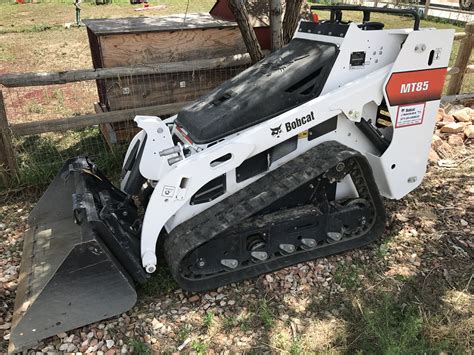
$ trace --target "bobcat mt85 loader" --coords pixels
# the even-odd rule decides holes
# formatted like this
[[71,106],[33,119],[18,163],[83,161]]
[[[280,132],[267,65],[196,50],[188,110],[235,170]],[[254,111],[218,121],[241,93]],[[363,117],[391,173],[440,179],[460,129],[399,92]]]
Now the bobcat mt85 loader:
[[[330,10],[330,20],[315,22],[301,22],[291,42],[167,119],[149,116],[136,116],[135,121],[142,131],[133,138],[124,161],[120,188],[112,185],[88,157],[78,157],[67,161],[29,216],[16,299],[10,344],[11,353],[26,348],[43,338],[125,312],[136,303],[135,283],[145,283],[163,258],[179,286],[188,291],[203,291],[242,280],[298,263],[361,247],[380,237],[384,232],[385,214],[381,196],[398,200],[417,187],[423,179],[454,35],[454,30],[420,29],[418,13],[411,10],[346,6],[317,6],[312,9]],[[370,21],[372,12],[382,12],[414,17],[414,27],[405,29],[384,29],[384,23]],[[345,10],[361,11],[362,23],[343,21]],[[164,257],[157,256],[157,243],[160,239],[163,251]],[[145,212],[139,213],[137,200]]]

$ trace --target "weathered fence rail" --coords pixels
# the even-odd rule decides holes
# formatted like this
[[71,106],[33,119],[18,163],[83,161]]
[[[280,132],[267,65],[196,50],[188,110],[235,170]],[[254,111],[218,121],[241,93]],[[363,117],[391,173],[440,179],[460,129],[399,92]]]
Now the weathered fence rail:
[[146,115],[161,116],[170,115],[177,112],[184,106],[190,102],[177,103],[158,105],[129,109],[86,115],[70,117],[52,120],[21,123],[10,125],[11,132],[16,136],[21,136],[32,135],[50,132],[56,132],[83,128],[89,126],[100,124],[121,122],[127,120],[131,120],[138,115]]
[[57,72],[33,73],[18,73],[4,74],[0,75],[0,85],[10,88],[19,87],[38,86],[62,84],[83,81],[106,79],[129,76],[136,76],[156,74],[164,74],[180,72],[192,72],[201,70],[225,68],[231,66],[238,66],[251,63],[249,54],[240,54],[232,56],[183,62],[177,62],[129,67],[122,67],[82,70],[77,70]]

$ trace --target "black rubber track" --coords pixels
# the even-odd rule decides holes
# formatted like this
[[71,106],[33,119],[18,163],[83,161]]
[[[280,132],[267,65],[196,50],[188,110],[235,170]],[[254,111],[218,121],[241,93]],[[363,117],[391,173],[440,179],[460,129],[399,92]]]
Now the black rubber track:
[[[202,291],[219,287],[223,285],[255,277],[261,274],[273,271],[305,261],[343,252],[366,245],[379,237],[383,234],[385,221],[385,210],[369,165],[365,157],[353,149],[334,141],[329,141],[321,144],[311,149],[282,166],[268,173],[263,177],[180,225],[175,228],[167,237],[164,244],[165,256],[171,272],[178,284],[187,291]],[[287,194],[334,167],[339,163],[352,158],[356,161],[363,173],[375,214],[375,221],[368,232],[360,236],[325,245],[302,253],[297,253],[256,264],[246,268],[233,270],[213,276],[200,279],[184,278],[180,271],[180,265],[185,256],[196,248],[214,238],[218,238],[233,227],[239,224]]]

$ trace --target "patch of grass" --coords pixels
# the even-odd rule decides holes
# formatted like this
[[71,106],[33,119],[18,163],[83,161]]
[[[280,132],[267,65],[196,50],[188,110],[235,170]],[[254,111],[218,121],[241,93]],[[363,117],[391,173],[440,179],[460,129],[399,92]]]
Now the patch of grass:
[[257,314],[259,318],[263,324],[265,328],[269,329],[270,328],[274,325],[275,321],[275,317],[273,312],[270,306],[269,307],[269,303],[264,297],[259,303],[258,305]]
[[131,353],[139,355],[147,355],[152,353],[151,350],[147,344],[140,340],[136,339],[131,339],[128,344],[131,347],[133,347],[133,351],[131,351]]
[[43,106],[35,101],[31,101],[27,103],[26,108],[28,113],[31,113],[40,114],[45,112],[45,110]]
[[191,345],[192,349],[198,353],[198,355],[203,355],[206,351],[208,347],[208,345],[198,340],[194,340]]
[[239,322],[237,317],[234,317],[230,316],[232,317],[224,317],[222,326],[224,331],[227,332],[229,332],[234,328],[238,326]]
[[60,106],[63,106],[64,104],[64,94],[62,90],[57,88],[53,90],[52,97],[57,100]]
[[343,264],[339,264],[334,275],[334,281],[341,286],[347,289],[352,290],[358,288],[360,285],[360,280],[358,275],[360,271],[356,264],[349,264],[351,265]]
[[6,47],[0,44],[0,62],[7,62],[14,61],[16,58]]
[[395,280],[405,283],[409,281],[412,278],[409,276],[398,274],[397,274],[393,276]]
[[62,27],[58,25],[40,24],[35,24],[32,26],[27,25],[12,29],[10,28],[4,29],[0,29],[0,34],[15,33],[37,33],[60,28]]
[[14,141],[15,149],[18,152],[17,157],[17,163],[18,167],[16,179],[11,185],[18,186],[40,186],[48,184],[56,175],[63,165],[66,160],[80,155],[89,157],[99,168],[113,183],[117,183],[120,174],[122,161],[125,153],[126,145],[115,145],[111,150],[106,144],[97,127],[89,127],[89,128],[61,133],[49,133],[32,136],[22,137]]
[[413,305],[409,305],[401,304],[392,297],[388,295],[384,295],[381,299],[380,303],[367,306],[363,311],[361,319],[356,320],[354,326],[363,330],[352,344],[353,349],[360,353],[381,354],[411,354],[438,353],[442,349],[442,344],[430,344],[423,335],[423,320],[418,308]]
[[176,334],[180,343],[184,342],[189,336],[191,334],[192,328],[189,324],[184,324],[180,326],[177,331]]
[[155,297],[159,295],[167,294],[177,288],[177,285],[175,281],[169,271],[166,267],[158,267],[157,269],[150,279],[145,283],[138,286],[138,290],[141,296],[146,296]]
[[289,350],[290,355],[298,355],[303,353],[303,351],[300,340],[298,339],[293,340],[293,341]]
[[42,32],[50,29],[54,27],[53,26],[45,24],[36,24],[31,27],[21,32]]
[[384,257],[388,255],[389,247],[388,243],[389,242],[385,241],[377,248],[376,253],[376,254],[379,259],[383,259]]
[[214,321],[214,315],[213,313],[208,311],[205,315],[203,319],[203,326],[207,329],[209,329],[212,325]]
[[251,321],[250,317],[238,316],[239,317],[231,316],[229,317],[224,317],[223,321],[222,322],[222,328],[224,332],[229,332],[233,330],[234,328],[238,327],[244,332],[249,330],[252,328]]

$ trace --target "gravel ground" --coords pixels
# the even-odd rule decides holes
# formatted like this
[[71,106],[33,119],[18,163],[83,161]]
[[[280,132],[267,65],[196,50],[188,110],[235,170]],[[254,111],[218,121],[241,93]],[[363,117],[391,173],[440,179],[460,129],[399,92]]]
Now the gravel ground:
[[[279,353],[330,352],[387,352],[394,343],[401,349],[444,350],[458,352],[472,351],[474,329],[472,286],[474,233],[473,204],[473,147],[458,147],[458,156],[448,168],[431,165],[422,186],[400,201],[384,201],[389,214],[386,231],[382,240],[368,247],[343,254],[301,264],[247,281],[200,294],[189,294],[176,287],[165,270],[146,287],[139,289],[139,301],[133,309],[120,316],[52,337],[42,342],[30,352],[95,352],[99,354],[167,352],[181,351],[198,353],[233,352]],[[11,318],[22,248],[22,235],[27,226],[25,220],[41,192],[23,191],[0,195],[0,352],[7,349]],[[386,326],[393,321],[394,327]]]

